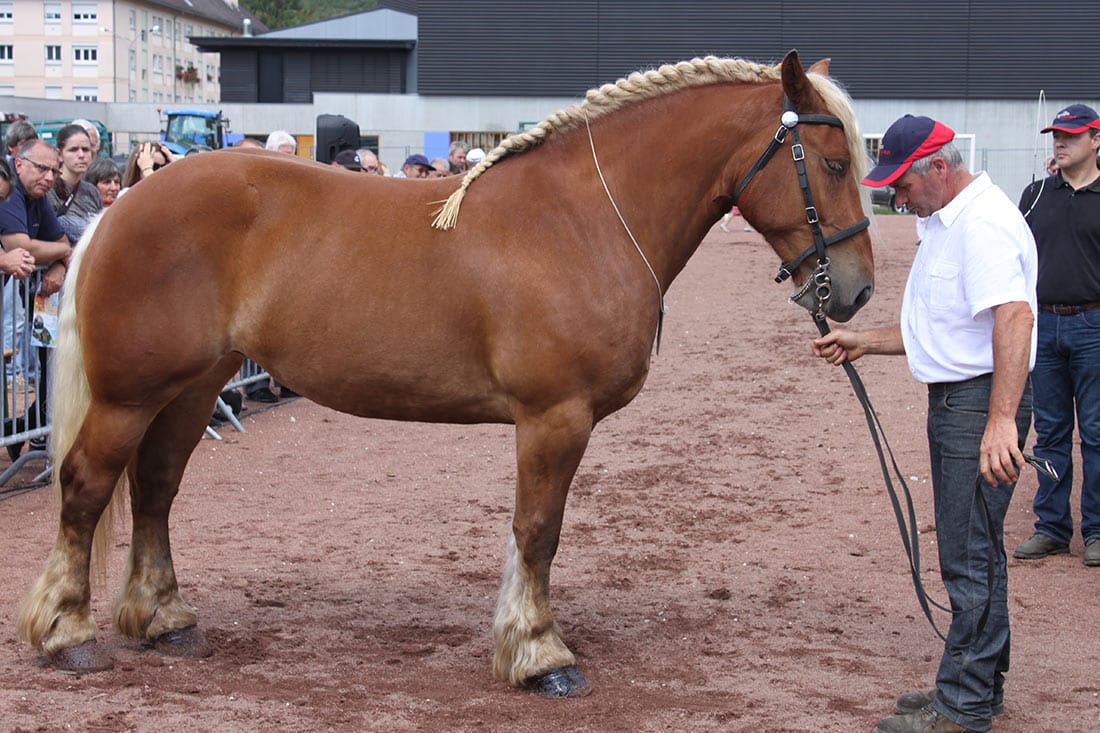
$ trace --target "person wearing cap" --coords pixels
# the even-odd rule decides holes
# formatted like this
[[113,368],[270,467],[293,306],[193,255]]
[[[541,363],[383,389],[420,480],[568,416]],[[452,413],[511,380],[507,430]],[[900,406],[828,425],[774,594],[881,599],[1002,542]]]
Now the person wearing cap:
[[474,148],[469,150],[466,157],[467,162],[470,168],[472,168],[479,164],[486,156],[485,151],[481,148]]
[[355,172],[362,172],[362,166],[361,161],[357,151],[350,149],[339,151],[330,165],[333,167],[340,167]]
[[1009,629],[1006,562],[1003,547],[1003,524],[1023,459],[1022,451],[1031,420],[1031,391],[1027,376],[1034,361],[1036,252],[1031,232],[1013,202],[984,173],[972,174],[966,168],[950,128],[930,118],[907,115],[893,123],[883,137],[878,164],[862,182],[868,186],[894,185],[898,202],[916,213],[919,243],[904,292],[899,325],[859,332],[838,329],[812,342],[813,353],[836,365],[869,354],[905,355],[914,378],[928,386],[927,422],[937,545],[941,574],[953,611],[934,689],[906,694],[897,699],[895,714],[880,721],[876,733],[938,733],[991,730],[992,716],[1003,711],[1003,686],[1009,660]]
[[1074,531],[1070,500],[1074,481],[1073,460],[1073,431],[1076,422],[1081,442],[1081,534],[1085,544],[1083,561],[1086,566],[1100,566],[1100,168],[1097,164],[1097,152],[1100,148],[1100,120],[1095,109],[1076,103],[1057,113],[1051,125],[1040,132],[1052,134],[1056,173],[1025,188],[1019,204],[1034,235],[1038,251],[1038,353],[1033,375],[1035,409],[1036,455],[1051,462],[1059,479],[1040,474],[1033,507],[1036,518],[1034,535],[1014,549],[1014,557],[1025,561],[1068,552]]
[[422,154],[414,154],[407,157],[401,169],[394,177],[405,178],[428,178],[433,170],[434,170],[429,160]]

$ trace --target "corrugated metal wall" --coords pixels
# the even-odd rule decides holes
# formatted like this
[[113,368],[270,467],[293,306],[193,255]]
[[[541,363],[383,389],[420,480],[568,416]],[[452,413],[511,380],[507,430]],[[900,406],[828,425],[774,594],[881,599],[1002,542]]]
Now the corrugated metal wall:
[[418,91],[423,94],[550,96],[583,92],[598,76],[598,4],[589,0],[558,0],[554,2],[505,2],[501,0],[465,0],[461,3],[438,0],[420,0],[418,30]]
[[420,94],[506,95],[575,95],[637,69],[711,53],[773,63],[794,47],[807,62],[831,56],[833,72],[857,99],[1033,99],[1041,87],[1053,98],[1094,98],[1097,83],[1090,61],[1100,57],[1100,35],[1094,27],[1094,0],[1049,0],[1041,5],[1030,0],[923,0],[920,4],[885,3],[878,0],[779,0],[769,3],[722,0],[671,2],[664,0],[567,0],[535,3],[522,0],[419,0],[418,89]]
[[407,92],[403,85],[406,53],[387,50],[328,50],[320,49],[312,52],[312,91],[317,92],[397,93]]
[[254,103],[258,101],[258,92],[257,53],[253,50],[229,50],[221,52],[220,58],[221,88],[221,100],[231,102]]

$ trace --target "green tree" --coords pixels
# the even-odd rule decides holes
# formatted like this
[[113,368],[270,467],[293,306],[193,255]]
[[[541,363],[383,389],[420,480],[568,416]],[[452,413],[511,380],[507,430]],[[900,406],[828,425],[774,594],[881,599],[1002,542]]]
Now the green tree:
[[241,5],[253,14],[269,29],[273,30],[297,25],[356,12],[374,9],[377,5],[377,0],[241,0]]

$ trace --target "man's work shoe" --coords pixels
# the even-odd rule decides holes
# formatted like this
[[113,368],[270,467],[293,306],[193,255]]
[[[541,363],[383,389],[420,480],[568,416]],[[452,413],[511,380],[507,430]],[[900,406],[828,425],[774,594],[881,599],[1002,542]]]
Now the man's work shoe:
[[1100,565],[1100,537],[1095,537],[1086,541],[1083,561],[1086,566],[1095,567]]
[[262,387],[251,392],[247,396],[251,400],[263,403],[276,403],[280,399],[267,387]]
[[[912,714],[931,704],[935,700],[937,689],[926,691],[918,691],[906,693],[898,697],[894,710],[895,714],[902,715]],[[996,716],[1001,715],[1005,712],[1003,690],[994,692],[992,704],[992,715]]]
[[1052,555],[1068,553],[1069,549],[1068,544],[1063,544],[1044,534],[1037,532],[1030,539],[1016,547],[1013,556],[1018,559],[1038,559]]
[[927,706],[914,713],[892,716],[879,721],[874,733],[974,733],[968,729],[943,716],[931,707]]

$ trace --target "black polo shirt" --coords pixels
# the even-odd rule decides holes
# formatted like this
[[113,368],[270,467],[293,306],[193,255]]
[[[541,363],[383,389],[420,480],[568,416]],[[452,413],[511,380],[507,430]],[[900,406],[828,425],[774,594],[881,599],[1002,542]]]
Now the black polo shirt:
[[[1100,303],[1100,178],[1075,191],[1059,173],[1040,182],[1034,182],[1024,190],[1019,205],[1035,237],[1038,255],[1037,299],[1040,304],[1082,305],[1088,303]],[[1031,206],[1038,194],[1039,200]]]

